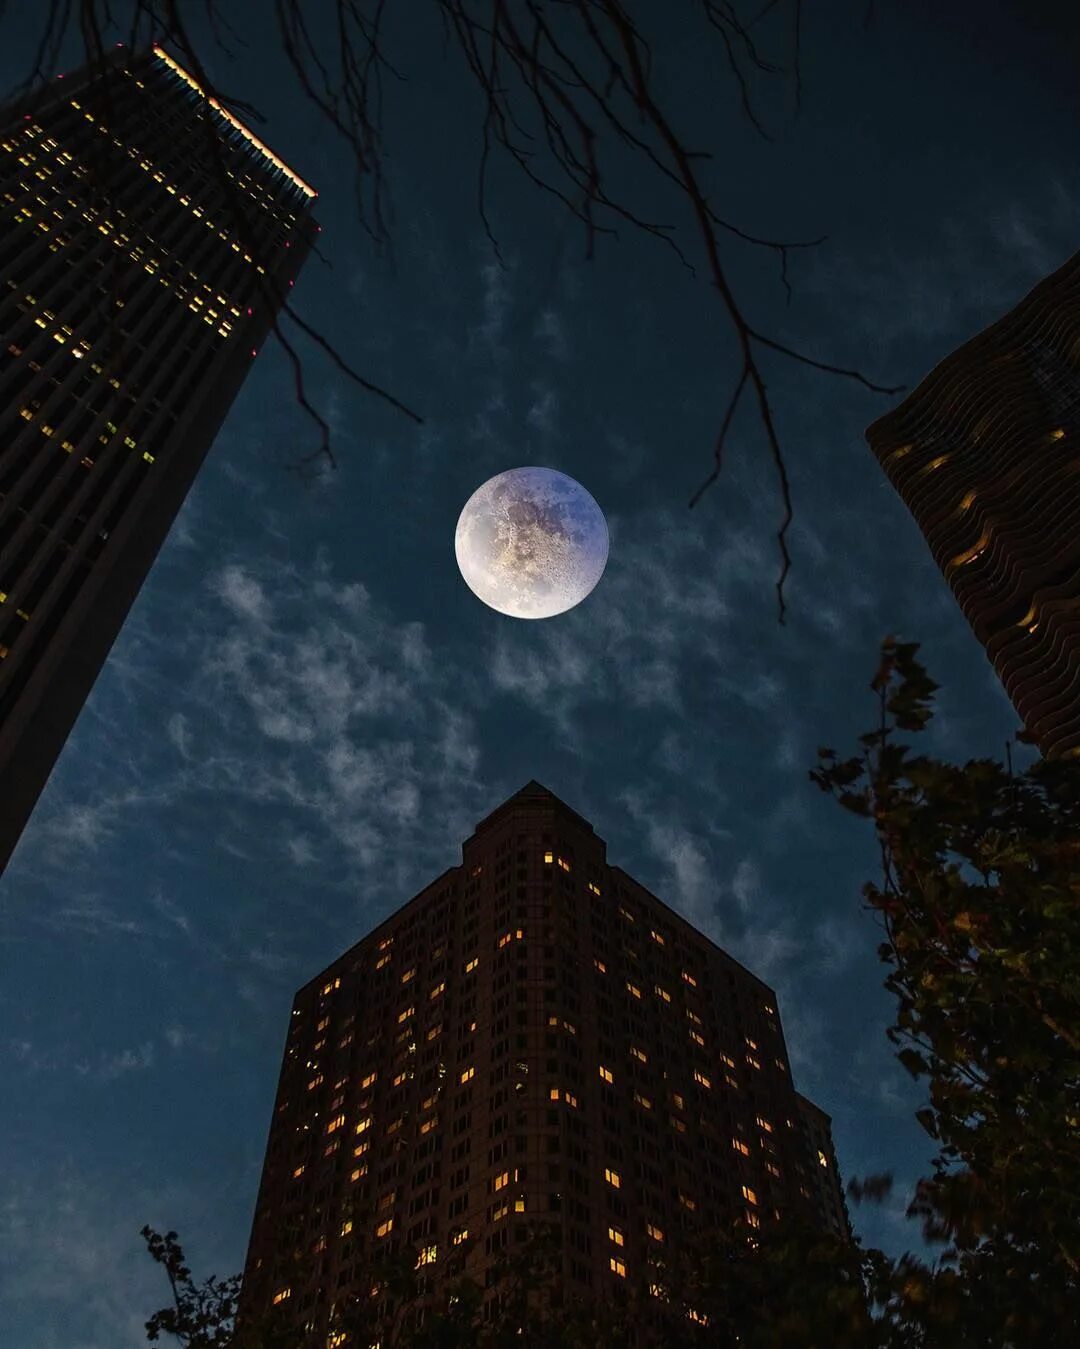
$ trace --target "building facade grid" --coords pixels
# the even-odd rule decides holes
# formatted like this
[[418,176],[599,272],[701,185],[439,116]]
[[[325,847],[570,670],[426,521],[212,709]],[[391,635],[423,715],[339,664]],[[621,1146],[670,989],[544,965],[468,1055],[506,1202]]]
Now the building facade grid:
[[314,238],[313,191],[231,116],[204,97],[197,84],[161,47],[137,52],[118,50],[98,65],[57,79],[0,112],[0,871],[4,866],[134,598]]
[[660,1297],[663,1264],[682,1243],[741,1214],[751,1226],[793,1209],[828,1230],[847,1231],[843,1215],[820,1205],[811,1164],[822,1170],[794,1090],[774,993],[623,871],[607,864],[605,846],[586,822],[539,785],[531,784],[478,826],[462,859],[302,990],[294,1002],[244,1277],[244,1316],[271,1314],[301,1334],[332,1338],[334,1311],[352,1296],[371,1296],[372,1268],[390,1252],[416,1252],[430,1297],[465,1272],[483,1288],[488,1313],[503,1295],[492,1281],[499,1260],[542,1228],[556,1236],[561,1291],[614,1296],[631,1281]]

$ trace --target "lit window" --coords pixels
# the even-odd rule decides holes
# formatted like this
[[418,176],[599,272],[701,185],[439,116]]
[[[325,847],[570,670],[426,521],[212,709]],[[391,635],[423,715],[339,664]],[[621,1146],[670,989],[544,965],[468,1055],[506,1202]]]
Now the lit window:
[[671,1126],[681,1133],[686,1133],[686,1124],[680,1119],[674,1116],[670,1116],[669,1119]]
[[749,1156],[750,1149],[747,1143],[741,1139],[733,1137],[732,1140],[732,1145],[734,1149],[746,1156]]
[[402,1070],[392,1079],[392,1086],[395,1087],[401,1085],[407,1078],[407,1070]]
[[750,1054],[746,1054],[746,1059],[747,1063],[754,1068],[760,1070],[761,1066],[760,1062]]
[[397,1019],[399,1025],[415,1015],[415,1007],[411,1005],[401,1012],[400,1012]]
[[955,567],[964,566],[978,558],[985,550],[989,542],[989,530],[984,530],[977,543],[967,550],[952,558],[949,565]]
[[390,1217],[378,1225],[376,1229],[376,1238],[382,1238],[389,1234],[393,1227],[393,1217]]
[[820,1148],[817,1153],[819,1165],[825,1168],[829,1166],[828,1159]]
[[571,868],[570,863],[561,857],[556,858],[559,867],[566,872],[570,872]]
[[430,1131],[438,1125],[438,1116],[434,1116],[420,1124],[419,1134],[423,1135]]
[[517,1213],[522,1213],[526,1211],[526,1201],[524,1197],[517,1197],[514,1202],[514,1211]]
[[704,1326],[708,1326],[708,1318],[706,1314],[699,1312],[693,1308],[687,1308],[686,1315],[688,1319],[697,1324]]
[[746,1185],[742,1185],[742,1195],[751,1205],[757,1205],[758,1203],[756,1192]]
[[291,1296],[291,1287],[286,1287],[278,1290],[273,1296],[272,1303],[275,1305],[279,1304],[287,1299]]
[[659,932],[654,929],[650,929],[650,936],[655,942],[662,946],[666,945],[665,939]]
[[753,1228],[760,1228],[760,1219],[758,1215],[751,1210],[747,1210],[745,1215],[748,1225]]
[[435,1264],[437,1257],[437,1244],[431,1244],[421,1249],[417,1256],[416,1267],[418,1268],[424,1265]]
[[394,936],[388,936],[380,941],[378,947],[379,951],[383,951],[389,948],[394,943]]
[[650,1222],[646,1224],[646,1232],[651,1239],[661,1244],[665,1239],[663,1231],[656,1225]]
[[692,1029],[688,1032],[690,1039],[700,1046],[704,1047],[705,1043],[704,1039],[698,1031]]
[[429,1000],[433,1000],[442,995],[445,991],[445,981],[442,981],[433,987],[429,993]]
[[631,1055],[643,1063],[648,1063],[647,1054],[643,1050],[636,1046],[631,1046],[630,1051]]
[[757,1125],[767,1133],[773,1133],[773,1128],[770,1122],[763,1117],[758,1116],[756,1120]]
[[720,1058],[729,1068],[734,1069],[735,1065],[734,1060],[725,1054],[721,1054]]
[[340,977],[336,977],[335,979],[328,983],[322,988],[321,993],[324,996],[341,987],[341,981]]
[[464,1084],[473,1079],[475,1075],[475,1068],[471,1065],[461,1073],[459,1079],[459,1084]]
[[655,985],[654,990],[657,996],[667,1003],[671,1003],[671,996],[669,992],[659,985]]
[[629,993],[636,999],[641,999],[642,995],[640,988],[628,981],[626,987]]
[[680,1204],[689,1211],[696,1211],[697,1205],[696,1201],[690,1196],[680,1192],[679,1199]]
[[438,1037],[442,1030],[442,1023],[440,1022],[433,1026],[427,1031],[426,1040],[431,1041]]
[[587,886],[588,890],[598,897],[601,895],[600,888],[594,883],[590,881]]
[[451,1236],[451,1243],[454,1245],[461,1245],[468,1237],[468,1231],[467,1227],[462,1227]]
[[703,1024],[700,1017],[691,1009],[687,1007],[686,1012],[687,1018],[697,1025]]
[[509,1183],[509,1172],[505,1171],[493,1179],[492,1186],[494,1192],[498,1192]]
[[381,956],[379,960],[376,962],[375,969],[379,970],[389,962],[391,958],[391,954],[388,953]]
[[614,1188],[621,1188],[621,1178],[619,1173],[610,1168],[605,1168],[604,1173],[606,1182]]
[[645,1109],[652,1110],[652,1100],[635,1090],[634,1095],[635,1102]]
[[554,860],[554,856],[553,852],[547,851],[544,855],[544,860],[545,864],[552,864]]
[[350,1180],[354,1183],[358,1181],[368,1173],[368,1166],[365,1162],[362,1166],[353,1170],[350,1176]]
[[372,1116],[368,1116],[358,1122],[355,1128],[355,1134],[359,1135],[367,1130],[372,1124]]
[[766,1170],[774,1177],[779,1179],[781,1175],[780,1171],[776,1166],[771,1163],[766,1163]]
[[509,1204],[505,1202],[493,1208],[490,1212],[490,1220],[495,1223],[506,1217],[509,1212]]
[[593,963],[598,972],[603,973],[607,973],[607,966],[602,960],[594,957]]
[[632,924],[636,921],[633,915],[628,910],[621,906],[619,906],[618,912],[623,919]]
[[696,1082],[706,1088],[711,1088],[711,1080],[704,1074],[695,1068],[693,1076]]
[[346,1236],[352,1231],[353,1223],[351,1219],[347,1219],[342,1224],[340,1231],[340,1236]]
[[621,1247],[625,1245],[625,1237],[623,1232],[618,1228],[613,1226],[609,1226],[608,1231],[609,1240],[616,1245]]
[[610,1069],[600,1064],[599,1069],[599,1075],[606,1083],[613,1083],[614,1079],[613,1074]]
[[479,956],[473,956],[466,964],[463,971],[467,974],[471,972],[479,965]]
[[322,1074],[319,1074],[307,1083],[307,1090],[309,1091],[313,1090],[323,1082],[324,1078]]
[[684,982],[691,986],[696,988],[698,986],[697,981],[690,973],[684,970],[681,976]]
[[375,1081],[377,1077],[377,1071],[372,1071],[363,1078],[361,1082],[361,1089],[365,1089],[371,1086]]
[[624,1261],[613,1256],[609,1260],[610,1269],[617,1275],[622,1278],[626,1278],[626,1266]]
[[402,1126],[404,1121],[403,1117],[399,1117],[388,1125],[385,1132],[386,1136],[390,1136],[399,1130]]
[[685,1102],[683,1096],[679,1093],[673,1091],[672,1098],[675,1107],[681,1110],[685,1108]]
[[305,1169],[305,1165],[301,1164],[295,1168],[292,1174],[294,1178],[298,1178],[304,1173]]
[[343,1112],[327,1123],[325,1132],[329,1134],[335,1131],[343,1126],[345,1122],[345,1116]]
[[416,975],[416,967],[414,967],[404,972],[400,977],[400,983],[404,984],[410,981]]

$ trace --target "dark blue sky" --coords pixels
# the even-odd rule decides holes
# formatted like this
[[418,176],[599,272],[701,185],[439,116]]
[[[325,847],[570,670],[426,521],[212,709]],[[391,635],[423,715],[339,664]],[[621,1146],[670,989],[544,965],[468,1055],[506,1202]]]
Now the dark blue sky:
[[[434,32],[390,34],[409,85],[389,90],[388,166],[393,196],[394,263],[377,258],[354,220],[350,160],[292,88],[268,33],[253,33],[235,63],[214,60],[217,79],[267,112],[266,139],[317,188],[327,266],[312,258],[297,287],[297,304],[355,364],[424,413],[421,431],[361,394],[312,353],[308,379],[334,427],[341,468],[305,490],[284,467],[311,446],[311,431],[292,402],[287,364],[271,346],[261,355],[115,648],[0,888],[3,973],[0,985],[0,1302],[6,1346],[117,1349],[143,1343],[142,1321],[166,1296],[137,1236],[142,1223],[179,1228],[200,1273],[241,1266],[292,992],[458,856],[459,841],[503,798],[535,776],[595,824],[611,856],[776,987],[798,1086],[830,1112],[846,1174],[893,1169],[902,1182],[891,1205],[854,1215],[862,1235],[895,1251],[919,1240],[901,1210],[930,1149],[910,1114],[921,1101],[883,1038],[890,1011],[859,886],[874,871],[873,841],[806,781],[818,744],[847,748],[874,716],[867,684],[886,632],[917,640],[943,688],[933,747],[953,757],[999,753],[1016,720],[913,525],[866,450],[861,432],[891,401],[777,360],[766,367],[796,498],[788,626],[777,627],[774,598],[778,501],[757,423],[739,421],[723,478],[690,513],[735,368],[731,336],[713,294],[656,244],[627,233],[585,264],[581,236],[507,168],[493,176],[493,215],[508,265],[496,266],[475,211],[478,97]],[[828,244],[793,261],[794,302],[786,309],[773,260],[734,247],[725,260],[747,310],[773,335],[889,383],[912,383],[1076,249],[1074,24],[1035,4],[940,5],[906,3],[828,8],[804,21],[804,103],[797,119],[785,92],[762,106],[776,138],[767,145],[748,132],[722,65],[691,31],[662,31],[667,6],[650,5],[661,89],[691,141],[715,150],[708,177],[718,205],[745,227],[788,237],[829,234]],[[504,618],[472,598],[453,565],[453,527],[464,500],[493,472],[536,462],[576,476],[604,508],[612,534],[607,575],[578,611],[533,625]],[[31,38],[8,16],[1,31],[0,80],[13,82]]]

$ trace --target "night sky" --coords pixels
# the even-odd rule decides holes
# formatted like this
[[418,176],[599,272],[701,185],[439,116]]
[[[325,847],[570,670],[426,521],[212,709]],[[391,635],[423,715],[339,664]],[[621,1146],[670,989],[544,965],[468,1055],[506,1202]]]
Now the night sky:
[[[295,289],[298,306],[356,365],[426,417],[420,430],[350,385],[311,350],[308,383],[332,424],[340,467],[305,488],[287,468],[316,444],[292,397],[288,365],[271,343],[260,356],[115,647],[0,887],[0,1308],[0,1338],[14,1349],[128,1349],[168,1290],[137,1236],[143,1223],[178,1229],[199,1275],[242,1266],[292,993],[448,865],[477,821],[533,777],[594,823],[610,856],[776,988],[797,1085],[831,1114],[844,1174],[895,1170],[899,1189],[882,1209],[853,1211],[860,1234],[896,1253],[919,1240],[902,1211],[931,1148],[911,1115],[922,1099],[883,1038],[891,1008],[859,887],[876,872],[873,839],[807,781],[818,744],[847,750],[876,712],[868,684],[884,634],[917,640],[943,689],[930,746],[953,758],[1000,753],[1017,720],[917,532],[862,440],[865,426],[896,402],[776,359],[765,364],[796,501],[786,627],[775,618],[777,493],[758,423],[739,420],[722,480],[689,512],[737,366],[730,331],[713,293],[658,244],[625,231],[587,263],[581,233],[502,160],[492,178],[491,214],[507,263],[498,267],[475,210],[480,98],[438,32],[389,31],[392,53],[409,80],[386,91],[394,257],[378,258],[356,223],[350,158],[292,86],[269,27],[272,6],[249,4],[237,61],[209,53],[217,80],[267,113],[266,140],[317,188],[327,265],[312,257]],[[733,244],[725,258],[748,313],[776,338],[890,384],[912,384],[1077,248],[1075,22],[1036,2],[935,4],[905,3],[835,4],[805,15],[803,108],[795,117],[790,87],[762,88],[769,144],[748,130],[720,57],[695,25],[661,31],[669,5],[638,5],[655,39],[659,88],[688,140],[716,152],[705,173],[718,205],[749,230],[829,241],[793,260],[789,308],[772,258]],[[570,614],[533,624],[501,617],[470,595],[454,566],[453,529],[463,502],[488,476],[519,464],[546,464],[576,477],[601,504],[612,532],[608,570],[592,597]],[[0,26],[0,85],[21,74],[34,32],[9,15]],[[639,185],[639,201],[686,227],[685,210]]]

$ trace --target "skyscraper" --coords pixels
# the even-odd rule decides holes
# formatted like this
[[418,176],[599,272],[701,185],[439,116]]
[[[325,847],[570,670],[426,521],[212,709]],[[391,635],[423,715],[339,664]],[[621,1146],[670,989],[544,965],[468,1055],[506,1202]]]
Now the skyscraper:
[[[604,843],[585,820],[534,781],[483,820],[463,846],[461,865],[450,868],[298,992],[294,1000],[244,1276],[242,1315],[251,1321],[268,1314],[291,1330],[333,1340],[332,1312],[352,1295],[368,1296],[374,1263],[386,1252],[416,1250],[430,1298],[463,1271],[485,1288],[497,1261],[526,1238],[529,1224],[547,1225],[557,1238],[563,1292],[588,1296],[634,1285],[646,1296],[658,1284],[657,1263],[693,1234],[742,1214],[751,1226],[796,1209],[824,1230],[847,1231],[843,1199],[824,1198],[826,1171],[840,1192],[827,1117],[795,1092],[774,992],[608,859]],[[484,1305],[497,1305],[501,1292],[491,1286]]]
[[1047,757],[1080,756],[1080,257],[1079,253],[1030,292],[1012,311],[950,355],[895,409],[867,428],[869,445],[924,534],[934,556],[1028,731]]
[[0,871],[6,862],[141,586],[317,230],[310,213],[315,193],[231,114],[209,99],[171,56],[157,47],[137,54],[119,49],[97,67],[58,77],[31,97],[0,110],[0,806]]

